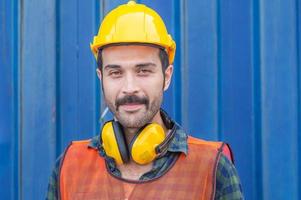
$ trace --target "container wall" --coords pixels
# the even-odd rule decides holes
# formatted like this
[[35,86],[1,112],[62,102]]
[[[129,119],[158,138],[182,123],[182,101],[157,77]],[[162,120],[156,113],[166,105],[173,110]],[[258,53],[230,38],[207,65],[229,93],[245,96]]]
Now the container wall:
[[[167,28],[177,43],[177,47],[172,84],[164,96],[163,108],[193,136],[209,140],[223,140],[230,144],[234,152],[236,166],[242,182],[243,189],[246,199],[300,199],[301,165],[300,103],[301,27],[301,0],[276,1],[268,0],[223,1],[171,0],[160,1],[139,0],[157,11],[166,23]],[[47,189],[48,179],[56,159],[72,140],[86,139],[98,134],[100,130],[100,115],[105,108],[100,83],[96,75],[96,62],[90,50],[90,43],[97,32],[102,19],[110,10],[126,1],[121,0],[63,1],[14,0],[0,2],[0,154],[0,186],[2,199],[44,199]],[[108,120],[112,117],[109,113],[104,119]]]

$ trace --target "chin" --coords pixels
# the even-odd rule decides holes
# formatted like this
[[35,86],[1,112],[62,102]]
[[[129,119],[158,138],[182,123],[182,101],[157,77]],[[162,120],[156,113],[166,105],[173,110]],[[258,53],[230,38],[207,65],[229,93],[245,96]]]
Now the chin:
[[[117,119],[122,125],[123,126],[127,128],[131,128],[135,129],[140,128],[151,121],[153,119],[150,117],[146,117],[148,116],[144,113],[135,113],[131,114],[128,114],[116,116]],[[149,119],[150,118],[152,119]]]

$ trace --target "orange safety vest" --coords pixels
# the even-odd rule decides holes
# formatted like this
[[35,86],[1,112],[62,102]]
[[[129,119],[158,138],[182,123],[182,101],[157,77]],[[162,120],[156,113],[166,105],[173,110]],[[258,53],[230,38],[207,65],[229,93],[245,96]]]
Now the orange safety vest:
[[174,164],[164,175],[157,179],[144,182],[135,181],[129,182],[113,176],[107,171],[104,158],[100,156],[98,150],[88,147],[90,140],[73,142],[66,151],[63,162],[61,166],[59,180],[59,191],[60,199],[65,200],[81,200],[85,199],[92,200],[118,200],[123,199],[142,200],[153,199],[158,200],[162,199],[167,200],[208,199],[214,199],[215,189],[216,171],[221,152],[224,152],[231,160],[230,149],[224,143],[218,142],[208,142],[194,138],[188,136],[188,142],[189,152],[187,156],[182,153]]

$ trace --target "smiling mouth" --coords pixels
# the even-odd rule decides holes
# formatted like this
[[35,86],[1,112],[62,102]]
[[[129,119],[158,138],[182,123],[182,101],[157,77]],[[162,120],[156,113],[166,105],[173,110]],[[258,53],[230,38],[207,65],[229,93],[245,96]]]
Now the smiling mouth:
[[144,105],[145,104],[137,103],[130,103],[128,104],[124,104],[119,106],[122,108],[122,109],[128,112],[134,112],[140,110]]

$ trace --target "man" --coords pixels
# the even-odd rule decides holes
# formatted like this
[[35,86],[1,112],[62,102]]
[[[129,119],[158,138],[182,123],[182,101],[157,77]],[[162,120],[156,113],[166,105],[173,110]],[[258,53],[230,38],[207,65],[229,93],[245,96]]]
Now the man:
[[71,144],[59,160],[50,180],[47,199],[243,199],[240,182],[233,164],[229,160],[231,156],[227,145],[216,142],[208,142],[187,136],[180,126],[171,119],[164,110],[160,109],[164,91],[168,89],[173,72],[173,63],[175,52],[175,43],[167,32],[164,22],[156,12],[145,6],[131,1],[127,4],[122,5],[110,12],[103,21],[98,34],[90,46],[97,59],[98,66],[97,74],[102,84],[103,93],[107,105],[114,115],[114,120],[105,123],[99,136],[86,141],[76,141]]

